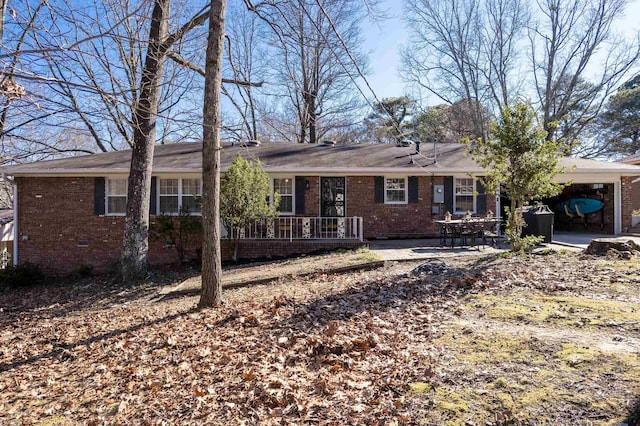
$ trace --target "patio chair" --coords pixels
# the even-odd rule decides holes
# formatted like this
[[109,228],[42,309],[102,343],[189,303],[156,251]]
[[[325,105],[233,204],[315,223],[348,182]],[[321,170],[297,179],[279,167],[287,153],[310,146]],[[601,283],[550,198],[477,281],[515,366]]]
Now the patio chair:
[[490,241],[489,245],[493,247],[498,247],[498,243],[499,235],[495,230],[497,224],[493,222],[484,222],[481,234],[483,245],[488,245],[486,241]]
[[450,223],[442,223],[440,229],[440,242],[441,246],[449,246],[449,244],[452,249],[455,245],[456,240],[461,238],[460,226],[458,224]]
[[460,228],[460,237],[462,246],[467,245],[467,241],[470,241],[470,246],[476,246],[477,239],[481,231],[480,223],[471,221],[464,220]]

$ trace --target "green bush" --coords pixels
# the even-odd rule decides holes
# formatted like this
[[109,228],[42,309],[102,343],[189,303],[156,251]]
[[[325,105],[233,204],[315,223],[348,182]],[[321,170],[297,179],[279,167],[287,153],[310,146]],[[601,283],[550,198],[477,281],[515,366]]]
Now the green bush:
[[520,253],[533,251],[532,250],[545,239],[543,236],[528,235],[523,237],[522,236],[512,237],[508,239],[512,249],[512,251]]
[[44,281],[45,277],[40,267],[32,263],[26,262],[15,266],[9,266],[0,272],[0,287],[6,288],[11,287],[24,287],[32,285],[40,284]]
[[[186,264],[188,257],[188,252],[189,248],[199,244],[199,238],[202,233],[202,223],[199,217],[192,216],[188,209],[184,207],[180,209],[178,216],[167,215],[163,213],[156,218],[156,222],[150,228],[152,239],[164,239],[166,247],[174,247],[176,251],[181,264]],[[195,246],[196,257],[200,257],[198,254],[201,249]]]

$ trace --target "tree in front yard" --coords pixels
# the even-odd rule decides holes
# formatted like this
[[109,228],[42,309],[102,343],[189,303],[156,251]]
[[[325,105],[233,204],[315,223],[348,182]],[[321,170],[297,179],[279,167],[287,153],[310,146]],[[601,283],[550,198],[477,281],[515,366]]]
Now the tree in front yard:
[[227,171],[221,178],[220,201],[220,215],[225,226],[230,233],[234,241],[233,260],[236,262],[241,230],[259,220],[276,216],[279,203],[279,194],[274,194],[275,199],[270,202],[270,191],[269,178],[258,161],[250,162],[238,155]]
[[518,103],[512,106],[505,106],[498,122],[490,125],[490,137],[486,139],[464,140],[472,157],[486,172],[483,182],[489,193],[496,194],[498,190],[512,201],[508,213],[506,233],[513,251],[519,251],[527,248],[529,241],[521,237],[524,224],[522,207],[533,200],[554,196],[560,192],[564,185],[554,181],[555,176],[564,171],[559,164],[559,159],[566,152],[563,141],[547,140],[547,133],[538,120],[537,114],[529,104]]

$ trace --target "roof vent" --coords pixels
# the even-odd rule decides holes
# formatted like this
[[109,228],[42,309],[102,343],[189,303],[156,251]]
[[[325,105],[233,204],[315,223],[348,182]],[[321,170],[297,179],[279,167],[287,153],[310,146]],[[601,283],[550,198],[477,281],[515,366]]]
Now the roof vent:
[[262,143],[258,140],[247,140],[244,145],[248,147],[251,147],[258,146]]
[[332,140],[324,140],[322,143],[323,145],[328,146],[332,146],[336,145],[336,141]]

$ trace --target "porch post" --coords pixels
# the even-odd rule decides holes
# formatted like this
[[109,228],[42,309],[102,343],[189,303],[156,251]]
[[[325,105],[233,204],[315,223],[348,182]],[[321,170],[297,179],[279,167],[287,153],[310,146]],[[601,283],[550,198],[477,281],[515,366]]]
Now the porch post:
[[14,266],[18,266],[18,241],[19,237],[18,226],[18,189],[17,182],[14,181],[13,190],[13,212],[14,216],[13,223],[13,251],[12,262]]
[[622,192],[621,188],[622,180],[620,176],[614,184],[614,234],[616,235],[622,233]]

